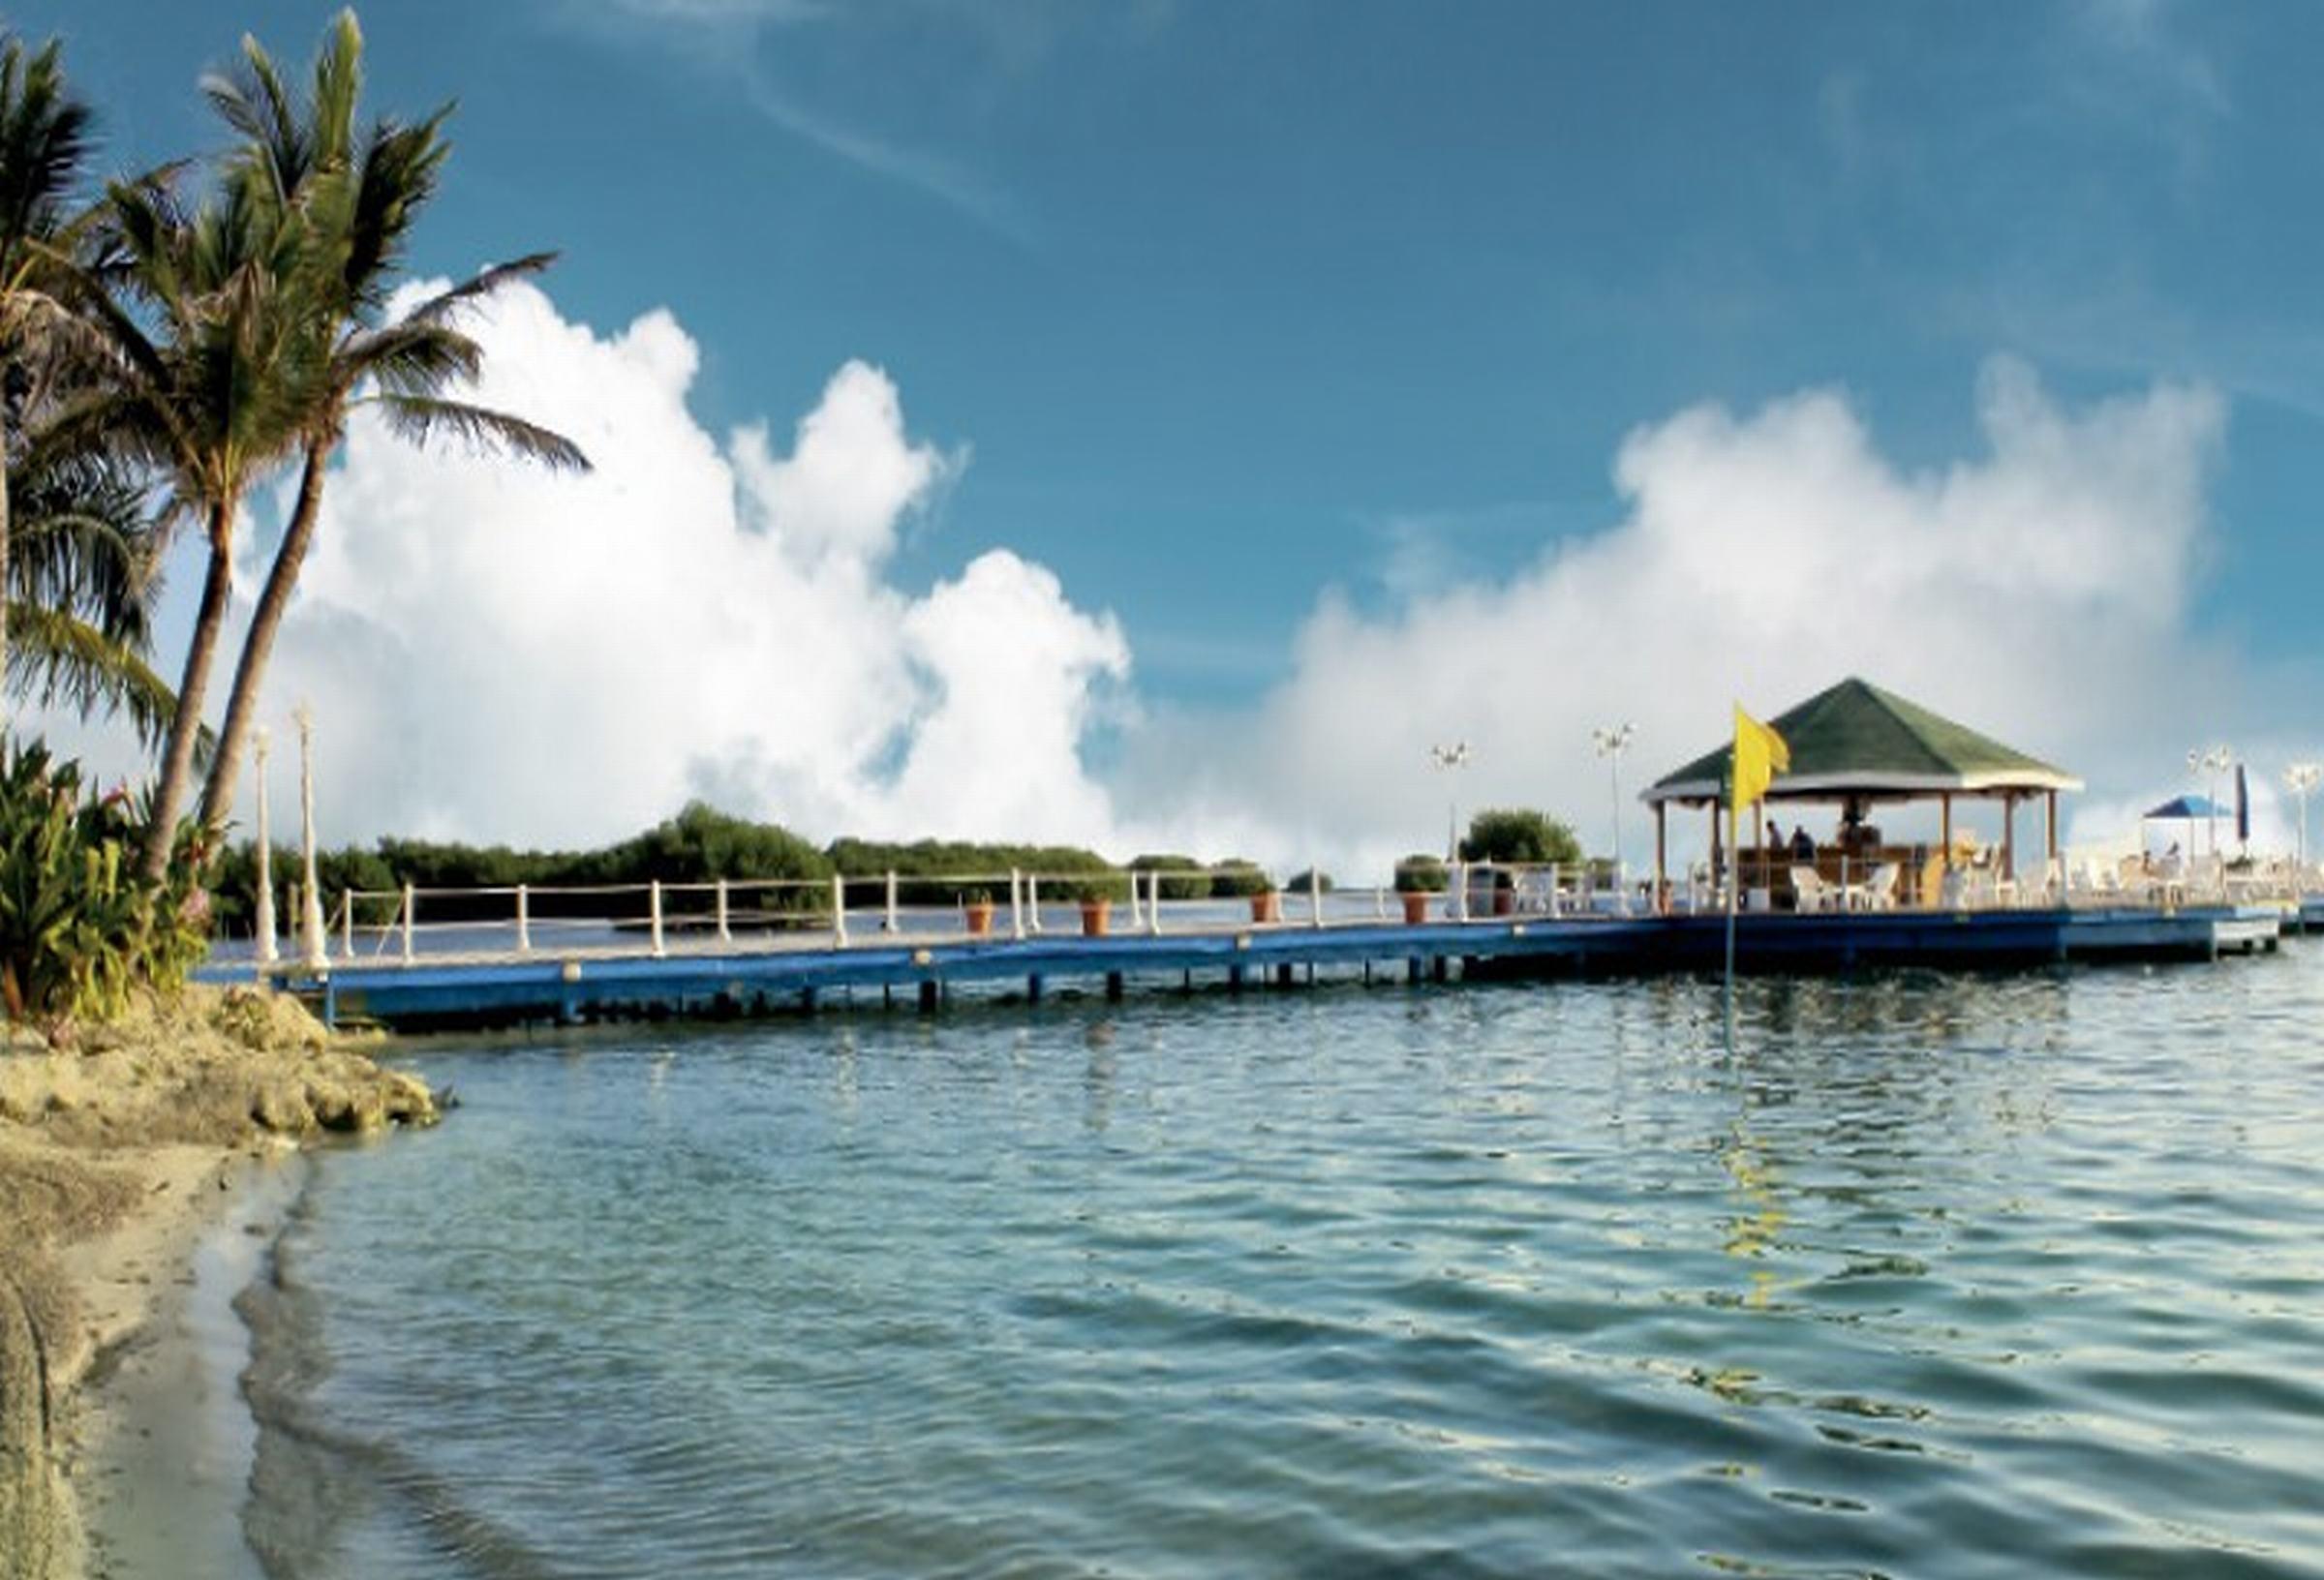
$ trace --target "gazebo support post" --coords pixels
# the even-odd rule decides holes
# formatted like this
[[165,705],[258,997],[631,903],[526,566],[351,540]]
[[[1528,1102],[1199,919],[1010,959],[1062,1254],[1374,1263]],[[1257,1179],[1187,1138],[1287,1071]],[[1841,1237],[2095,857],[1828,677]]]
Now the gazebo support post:
[[2045,793],[2046,862],[2055,865],[2060,887],[2060,898],[2063,903],[2065,874],[2060,861],[2058,831],[2058,793],[2054,789]]
[[1940,795],[1941,806],[1941,845],[1946,871],[1950,871],[1953,865],[1952,849],[1953,843],[1952,796],[1948,792]]
[[1715,891],[1726,873],[1721,834],[1721,803],[1715,799],[1708,804],[1710,864],[1713,887]]
[[1657,914],[1665,914],[1667,909],[1667,804],[1658,801],[1655,805],[1655,882],[1653,911]]
[[2002,797],[2003,812],[2003,877],[2013,882],[2016,877],[2014,851],[2014,812],[2016,798],[2013,793],[2004,791]]

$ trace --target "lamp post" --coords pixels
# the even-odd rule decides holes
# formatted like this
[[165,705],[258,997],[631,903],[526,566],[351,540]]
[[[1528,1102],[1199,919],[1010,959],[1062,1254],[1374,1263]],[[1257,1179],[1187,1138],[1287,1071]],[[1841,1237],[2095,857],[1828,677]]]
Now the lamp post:
[[327,969],[323,916],[319,893],[312,764],[313,716],[311,708],[301,702],[294,714],[300,738],[303,873],[300,929],[302,962],[308,970],[320,972]]
[[2309,795],[2324,782],[2324,765],[2309,761],[2292,764],[2284,772],[2284,784],[2297,798],[2299,805],[2298,863],[2301,883],[2305,885],[2307,873],[2306,839]]
[[[1450,745],[1432,745],[1429,749],[1431,759],[1436,769],[1449,775],[1466,766],[1470,757],[1470,749],[1465,740]],[[1447,862],[1458,862],[1458,853],[1456,795],[1451,794],[1449,786],[1448,837]]]
[[278,961],[277,925],[272,888],[270,839],[266,774],[269,746],[268,731],[260,726],[254,737],[257,808],[255,947],[257,959],[261,969]]
[[1619,767],[1621,756],[1635,738],[1635,725],[1627,720],[1618,725],[1592,729],[1592,738],[1597,754],[1609,761],[1609,782],[1611,790],[1613,880],[1618,891],[1623,882],[1620,837],[1620,799]]
[[2207,751],[2189,749],[2186,758],[2189,771],[2207,773],[2206,786],[2208,845],[2208,854],[2217,854],[2217,793],[2218,776],[2234,764],[2233,754],[2226,745],[2217,745]]

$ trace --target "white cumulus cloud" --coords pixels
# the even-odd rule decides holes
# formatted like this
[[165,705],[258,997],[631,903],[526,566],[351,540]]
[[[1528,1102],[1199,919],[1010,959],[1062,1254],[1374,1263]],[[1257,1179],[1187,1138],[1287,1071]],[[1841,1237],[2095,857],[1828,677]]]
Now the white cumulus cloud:
[[921,598],[898,591],[882,575],[901,528],[964,463],[909,435],[894,382],[867,363],[842,366],[782,451],[755,425],[719,443],[687,409],[697,348],[667,313],[651,313],[611,337],[566,320],[538,289],[511,289],[474,327],[489,353],[479,399],[548,424],[579,441],[596,470],[573,479],[482,456],[412,449],[359,416],[331,478],[319,536],[267,684],[270,714],[311,696],[321,720],[321,797],[339,838],[392,832],[540,844],[599,842],[661,819],[693,794],[809,833],[1103,836],[1103,796],[1084,775],[1076,749],[1098,691],[1126,675],[1128,652],[1112,618],[1076,610],[1051,573],[1003,551],[988,554]]

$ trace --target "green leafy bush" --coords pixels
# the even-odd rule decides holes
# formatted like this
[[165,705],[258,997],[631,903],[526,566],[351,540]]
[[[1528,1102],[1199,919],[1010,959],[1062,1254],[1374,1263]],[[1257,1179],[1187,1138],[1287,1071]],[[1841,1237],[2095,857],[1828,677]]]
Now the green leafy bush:
[[1242,859],[1230,859],[1214,866],[1210,871],[1210,896],[1215,898],[1232,898],[1272,893],[1276,887],[1271,877],[1256,864]]
[[1462,861],[1536,865],[1554,863],[1572,865],[1582,861],[1581,845],[1570,826],[1539,810],[1515,808],[1479,810],[1472,819],[1467,836],[1458,844]]
[[1394,870],[1393,887],[1397,893],[1437,893],[1445,890],[1450,882],[1446,863],[1432,855],[1416,854],[1407,857],[1397,863]]
[[191,823],[181,826],[172,861],[158,886],[139,878],[137,861],[144,821],[124,792],[84,796],[77,764],[56,760],[35,742],[0,754],[0,999],[12,1019],[108,1018],[124,1010],[132,989],[142,983],[174,991],[206,951],[210,921],[204,842]]
[[1286,892],[1298,896],[1305,896],[1320,888],[1321,893],[1329,895],[1333,892],[1335,886],[1331,875],[1309,868],[1294,875],[1286,884]]

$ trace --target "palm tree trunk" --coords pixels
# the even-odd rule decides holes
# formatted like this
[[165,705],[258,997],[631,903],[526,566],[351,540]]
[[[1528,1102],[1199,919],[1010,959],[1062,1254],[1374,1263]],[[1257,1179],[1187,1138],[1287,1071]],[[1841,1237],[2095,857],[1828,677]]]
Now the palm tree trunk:
[[9,506],[9,471],[7,457],[7,437],[5,419],[0,417],[0,741],[5,739],[8,721],[7,684],[9,650],[7,615],[10,592],[10,537],[12,522]]
[[202,594],[191,639],[141,861],[141,870],[148,882],[160,883],[167,871],[174,841],[175,828],[191,783],[194,751],[199,731],[202,701],[230,593],[231,570],[229,534],[235,501],[228,501],[214,506],[209,526],[210,555]]
[[233,805],[242,751],[246,744],[274,641],[312,541],[323,493],[327,445],[318,442],[307,447],[298,499],[260,597],[235,671],[228,708],[217,743],[200,808],[201,825],[214,832],[223,831]]

